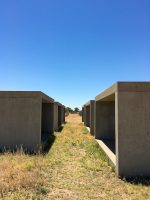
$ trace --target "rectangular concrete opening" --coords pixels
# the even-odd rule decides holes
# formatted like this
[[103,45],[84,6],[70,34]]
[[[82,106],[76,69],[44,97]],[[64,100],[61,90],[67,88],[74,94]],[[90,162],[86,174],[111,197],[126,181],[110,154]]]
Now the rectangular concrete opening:
[[108,96],[102,100],[96,101],[96,134],[95,136],[97,140],[100,140],[101,145],[104,151],[108,154],[109,154],[107,151],[110,151],[110,157],[112,154],[113,158],[116,154],[115,149],[115,128],[115,94]]
[[53,121],[54,105],[53,103],[42,103],[42,117],[41,121],[42,119],[41,126],[41,139],[42,141],[46,141],[48,138],[49,134],[53,134],[53,129],[54,131],[53,126],[54,126],[53,123],[54,125]]

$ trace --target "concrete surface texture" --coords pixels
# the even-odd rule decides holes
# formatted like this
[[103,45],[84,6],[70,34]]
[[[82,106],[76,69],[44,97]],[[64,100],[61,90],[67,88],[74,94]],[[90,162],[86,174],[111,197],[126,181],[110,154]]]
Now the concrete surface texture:
[[84,107],[85,117],[85,121],[84,122],[85,126],[90,127],[90,105],[85,105]]
[[62,114],[62,124],[66,123],[65,122],[65,107],[66,106],[62,105],[62,112],[61,110]]
[[95,98],[96,103],[95,114],[95,135],[96,139],[101,140],[105,142],[108,141],[108,147],[110,142],[112,144],[114,143],[116,159],[116,171],[117,175],[123,177],[150,176],[150,157],[148,154],[150,147],[150,125],[149,121],[150,117],[150,82],[118,82],[103,92]]
[[58,131],[58,102],[54,102],[54,131]]
[[59,129],[62,124],[61,115],[62,117],[61,113],[61,110],[62,104],[58,103],[60,102],[55,102],[54,105],[54,130],[56,131],[60,130]]
[[54,129],[55,131],[59,131],[60,127],[61,129],[62,124],[66,123],[65,122],[65,106],[58,102],[55,102],[54,105]]
[[91,100],[85,104],[82,108],[83,116],[82,114],[82,119],[84,122],[85,126],[89,127],[90,129],[90,133],[94,135],[95,130],[93,129],[95,128],[94,123],[95,122],[94,118],[95,114],[94,116],[95,102],[95,100]]
[[6,92],[0,92],[0,149],[2,150],[5,148],[14,149],[21,146],[31,151],[36,150],[40,147],[42,140],[48,134],[53,133],[54,129],[54,123],[53,114],[54,110],[53,106],[54,100],[43,93],[38,91],[29,92],[25,91],[23,92],[17,91],[15,92],[10,91]]
[[58,129],[61,127],[62,123],[63,116],[62,115],[62,105],[58,105]]
[[91,100],[90,103],[90,132],[93,136],[95,133],[95,124],[94,126],[95,122],[95,113],[94,115],[95,109],[95,100]]

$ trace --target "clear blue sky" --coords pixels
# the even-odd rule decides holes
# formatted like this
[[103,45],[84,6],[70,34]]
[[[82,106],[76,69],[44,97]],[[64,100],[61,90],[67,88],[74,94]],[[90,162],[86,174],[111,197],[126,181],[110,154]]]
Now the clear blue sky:
[[150,81],[150,0],[4,0],[0,2],[0,90],[40,90],[66,105],[71,107],[80,106],[87,101],[93,98],[113,83],[117,81]]

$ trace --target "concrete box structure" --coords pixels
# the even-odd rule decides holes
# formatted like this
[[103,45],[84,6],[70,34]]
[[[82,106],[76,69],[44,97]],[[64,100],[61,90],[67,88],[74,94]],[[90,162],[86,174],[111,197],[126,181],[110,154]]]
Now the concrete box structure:
[[61,128],[62,124],[65,123],[65,109],[64,111],[65,107],[63,105],[58,102],[55,102],[54,105],[54,130],[57,131]]
[[54,102],[54,131],[58,131],[58,108],[59,102]]
[[62,121],[63,125],[65,122],[65,107],[66,106],[62,105]]
[[95,98],[96,103],[95,114],[95,136],[98,142],[109,158],[115,167],[117,175],[123,177],[148,176],[150,176],[150,158],[149,154],[150,146],[150,88],[150,82],[117,82],[109,88]]
[[90,106],[85,104],[84,107],[84,124],[86,127],[90,127]]
[[85,126],[89,127],[90,129],[90,133],[94,135],[94,121],[95,123],[94,116],[95,102],[95,100],[91,100],[85,104],[82,110],[83,110],[83,118]]
[[27,149],[32,151],[37,150],[40,146],[43,140],[45,140],[49,134],[53,134],[54,130],[54,100],[40,91],[15,91],[17,92],[11,91],[1,91],[0,94],[0,149],[6,148],[12,149],[16,149],[16,147],[20,147],[20,145]]

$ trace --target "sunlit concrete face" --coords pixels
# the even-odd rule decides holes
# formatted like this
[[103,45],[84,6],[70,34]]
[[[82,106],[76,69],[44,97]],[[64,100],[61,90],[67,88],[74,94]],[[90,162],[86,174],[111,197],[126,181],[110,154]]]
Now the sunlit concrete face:
[[54,130],[57,131],[58,131],[58,102],[55,102],[54,105]]
[[95,98],[96,102],[95,115],[95,138],[103,142],[112,151],[112,155],[115,155],[116,159],[115,166],[117,175],[123,177],[150,176],[150,157],[148,154],[150,147],[150,125],[149,121],[150,117],[150,82],[118,82],[111,87],[106,90]]
[[94,126],[95,122],[95,113],[94,115],[95,109],[95,100],[91,100],[90,103],[90,131],[93,136],[95,133],[95,124]]
[[54,108],[53,104],[54,100],[41,92],[0,92],[0,149],[2,150],[5,148],[14,149],[21,146],[29,151],[38,150],[42,142],[42,139],[46,138],[48,134],[52,134],[54,130],[53,121]]

